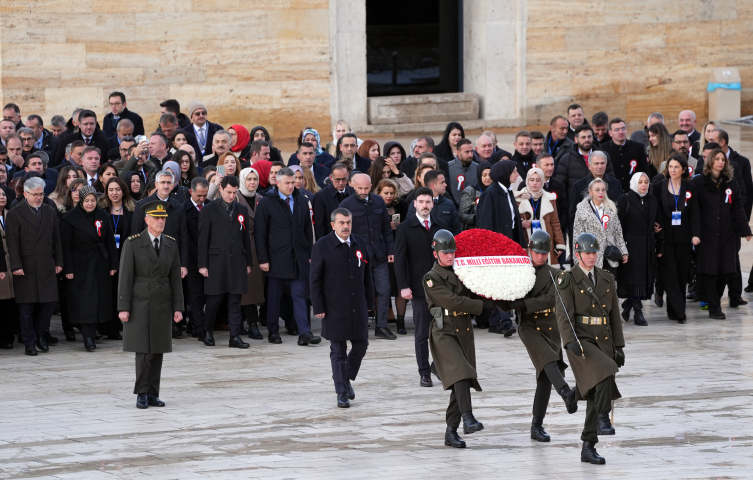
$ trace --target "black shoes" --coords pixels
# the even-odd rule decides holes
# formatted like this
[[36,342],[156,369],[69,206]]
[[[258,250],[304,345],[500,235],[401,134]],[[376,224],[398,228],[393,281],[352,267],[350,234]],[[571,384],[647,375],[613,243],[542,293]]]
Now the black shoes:
[[405,327],[405,323],[404,316],[400,315],[398,315],[396,319],[396,325],[397,333],[401,335],[406,335],[407,331]]
[[348,394],[344,392],[336,394],[338,395],[337,402],[337,406],[340,408],[349,408],[350,406],[350,402],[348,398]]
[[178,325],[174,323],[172,325],[172,338],[178,338],[182,336],[182,332]]
[[438,373],[434,362],[432,362],[430,366],[430,370],[432,374],[436,376],[439,381],[441,381],[441,379]]
[[499,334],[503,333],[503,331],[500,326],[501,325],[492,325],[488,327],[488,332],[491,333],[495,333]]
[[60,340],[56,337],[52,336],[50,332],[48,330],[44,332],[43,336],[48,345],[57,345],[59,341]]
[[559,393],[563,400],[566,406],[566,408],[569,414],[576,413],[578,408],[576,396],[576,389],[571,389],[566,384]]
[[262,334],[260,332],[258,328],[258,326],[256,322],[251,322],[249,326],[249,330],[248,333],[249,338],[256,340],[260,340],[264,338]]
[[458,434],[457,429],[448,425],[446,430],[445,437],[445,446],[450,446],[454,448],[465,448],[466,444]]
[[44,338],[38,338],[36,343],[36,347],[43,352],[47,352],[49,351],[49,347],[47,343]]
[[615,431],[610,422],[609,414],[598,414],[597,427],[597,435],[615,435]]
[[636,310],[634,314],[634,324],[638,326],[647,326],[648,324],[643,314],[642,310]]
[[346,386],[348,390],[346,393],[349,400],[354,400],[355,398],[355,393],[350,381],[351,380],[347,380],[346,382]]
[[93,339],[91,338],[84,338],[84,346],[87,352],[92,352],[96,349],[96,345]]
[[631,307],[627,307],[629,308],[623,308],[621,315],[622,318],[625,322],[629,322],[630,317],[630,313]]
[[248,335],[249,333],[245,325],[245,322],[241,322],[240,330],[239,334],[242,335]]
[[550,442],[550,437],[545,431],[543,427],[543,419],[538,417],[533,417],[531,428],[531,439],[541,442]]
[[731,308],[738,308],[736,307],[747,305],[748,303],[747,301],[742,299],[743,298],[738,298],[734,299],[730,299],[730,304],[729,304]]
[[480,431],[484,429],[483,423],[477,421],[471,411],[466,413],[462,414],[463,428],[464,434],[471,434],[475,432]]
[[509,337],[513,335],[516,331],[516,328],[512,325],[508,327],[501,330],[503,331],[499,332],[501,333],[505,336],[503,337]]
[[744,288],[744,292],[749,293],[753,292],[753,285],[749,284]]
[[280,344],[282,343],[281,338],[278,332],[274,331],[276,332],[270,332],[268,336],[268,342],[274,344]]
[[679,324],[685,324],[687,320],[686,316],[683,316],[681,317],[676,318],[676,319]]
[[375,330],[375,334],[376,338],[388,339],[389,340],[395,340],[397,337],[388,329],[390,328],[382,327],[376,327]]
[[606,463],[605,459],[598,454],[595,449],[595,443],[588,441],[584,441],[582,446],[581,457],[581,461],[597,465],[603,465]]
[[36,356],[39,354],[38,353],[35,346],[26,346],[25,349],[25,354],[29,356]]
[[726,315],[720,309],[716,311],[713,311],[709,310],[709,317],[713,319],[719,319],[721,320],[726,319]]
[[202,340],[206,347],[207,346],[215,346],[215,342],[212,331],[205,331]]
[[146,394],[137,394],[137,400],[136,404],[137,408],[141,409],[145,409],[149,407],[148,395]]
[[420,386],[423,387],[433,387],[433,382],[430,376],[428,375],[422,375],[420,379]]
[[654,297],[654,302],[656,306],[661,308],[664,304],[663,297],[663,293],[655,292]]
[[229,347],[234,348],[238,348],[245,349],[250,347],[250,345],[242,340],[240,336],[236,336],[229,339]]
[[76,339],[75,332],[72,330],[68,330],[64,332],[65,334],[66,341],[74,342]]
[[321,341],[321,337],[315,336],[310,332],[308,332],[299,336],[298,341],[298,346],[305,346],[311,344],[319,344]]
[[151,394],[147,394],[147,399],[149,407],[150,406],[160,407],[164,407],[165,406],[165,402],[160,399],[155,395]]
[[0,345],[0,349],[7,349],[5,350],[13,349],[13,343],[3,343],[1,344]]

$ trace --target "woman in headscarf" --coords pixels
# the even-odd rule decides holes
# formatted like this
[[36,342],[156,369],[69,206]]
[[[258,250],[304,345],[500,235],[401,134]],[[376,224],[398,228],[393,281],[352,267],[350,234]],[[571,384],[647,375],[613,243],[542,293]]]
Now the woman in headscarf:
[[243,126],[239,124],[233,124],[228,130],[231,137],[231,151],[236,154],[237,157],[243,161],[248,161],[250,157],[250,135],[247,129]]
[[449,122],[443,135],[441,142],[434,148],[433,153],[438,157],[448,162],[453,160],[457,155],[457,144],[460,139],[465,138],[464,128],[458,122]]
[[264,279],[256,253],[254,234],[254,227],[255,209],[261,197],[257,192],[259,186],[260,174],[253,168],[246,168],[240,171],[239,181],[239,190],[236,199],[240,204],[247,207],[250,227],[247,232],[250,237],[253,265],[248,276],[248,288],[241,300],[242,310],[248,324],[248,328],[250,339],[264,339],[258,328],[259,315],[257,307],[264,303]]
[[141,197],[145,187],[142,180],[141,176],[134,171],[124,171],[122,177],[134,202],[138,201]]
[[364,158],[369,159],[372,163],[378,157],[380,156],[380,148],[379,143],[373,140],[367,139],[359,146],[357,151],[358,155]]
[[631,308],[634,312],[634,324],[641,326],[647,325],[642,309],[642,300],[650,298],[653,292],[656,256],[661,254],[661,244],[657,250],[657,242],[663,241],[663,232],[655,233],[655,225],[659,223],[658,201],[654,196],[649,194],[650,180],[646,173],[638,172],[631,177],[630,190],[619,197],[617,203],[617,210],[630,261],[619,266],[617,274],[617,293],[619,298],[624,298],[622,316],[625,321],[629,321]]
[[477,168],[477,184],[468,186],[463,191],[461,197],[461,202],[459,210],[459,220],[463,225],[463,230],[475,227],[476,223],[476,216],[478,201],[483,191],[492,184],[491,173],[492,164],[486,162],[480,162]]
[[272,140],[266,128],[262,126],[256,126],[251,130],[250,134],[251,142],[255,141],[260,140],[266,141],[269,145],[270,149],[270,162],[283,161],[282,156],[279,149],[273,146]]
[[113,232],[107,213],[97,207],[97,196],[94,187],[86,185],[79,189],[78,205],[64,216],[61,223],[61,237],[64,260],[64,270],[67,281],[68,306],[71,319],[79,324],[84,338],[84,346],[89,353],[96,348],[94,341],[98,324],[107,322],[111,316],[111,278],[118,270],[118,255]]
[[524,243],[524,236],[516,201],[510,185],[516,181],[518,177],[516,162],[504,160],[493,165],[491,169],[492,184],[484,190],[479,199],[476,218],[476,227],[485,229],[500,233],[520,244],[523,248],[527,248],[527,243]]
[[258,173],[259,177],[259,191],[266,189],[270,186],[269,180],[272,164],[268,162],[256,162],[253,166],[254,170]]
[[[310,143],[314,146],[316,155],[315,158],[314,163],[329,168],[335,163],[335,158],[330,154],[322,149],[320,143],[320,139],[318,131],[307,127],[302,132],[300,137],[301,143],[306,142]],[[295,152],[289,159],[287,165],[289,166],[297,165],[301,164]]]
[[530,168],[527,174],[525,182],[526,186],[522,189],[514,192],[516,197],[521,218],[521,224],[524,230],[524,241],[527,245],[533,232],[540,229],[548,233],[551,239],[551,250],[549,263],[557,264],[560,251],[566,251],[564,238],[559,220],[556,202],[556,196],[543,189],[544,172],[538,168]]

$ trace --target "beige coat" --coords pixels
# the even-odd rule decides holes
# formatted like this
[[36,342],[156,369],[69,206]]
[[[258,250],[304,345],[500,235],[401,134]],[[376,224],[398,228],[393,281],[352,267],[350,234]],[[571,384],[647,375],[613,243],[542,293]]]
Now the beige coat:
[[[556,197],[551,193],[544,191],[540,199],[542,203],[540,207],[540,219],[542,220],[541,229],[548,233],[551,238],[551,251],[549,259],[549,264],[558,263],[558,254],[557,249],[564,251],[566,250],[565,242],[557,212],[556,201]],[[516,191],[519,212],[522,220],[530,220],[533,216],[533,208],[530,199],[519,198]],[[525,242],[527,245],[532,233],[532,228],[524,229]]]

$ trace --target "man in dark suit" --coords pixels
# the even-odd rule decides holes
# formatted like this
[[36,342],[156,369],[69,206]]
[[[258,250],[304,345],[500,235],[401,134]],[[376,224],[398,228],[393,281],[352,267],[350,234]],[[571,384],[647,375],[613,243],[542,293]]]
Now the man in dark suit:
[[60,140],[47,130],[43,128],[43,119],[38,115],[31,115],[27,117],[27,127],[33,131],[35,140],[34,147],[38,150],[43,150],[47,152],[50,159],[49,167],[55,167],[54,160],[57,156],[57,152],[60,147]]
[[615,203],[623,191],[620,181],[614,177],[606,173],[607,157],[606,153],[602,151],[596,151],[589,157],[589,171],[587,175],[573,184],[569,197],[568,218],[571,224],[568,226],[571,228],[576,214],[577,206],[585,197],[583,193],[587,191],[590,182],[597,178],[603,179],[607,185],[607,197]]
[[432,239],[438,230],[446,228],[444,223],[430,214],[434,206],[432,189],[421,187],[416,191],[413,203],[415,213],[410,215],[396,228],[395,245],[395,272],[398,288],[402,297],[411,300],[415,327],[414,335],[416,358],[422,387],[433,387],[429,362],[429,348],[428,344],[430,323],[432,319],[425,296],[423,285],[423,276],[433,268],[434,261],[432,245]]
[[52,168],[59,172],[66,166],[82,167],[83,163],[83,153],[87,146],[82,140],[76,140],[70,144],[70,150],[67,145],[64,147],[59,148],[65,152],[64,160],[56,166]]
[[[352,212],[352,231],[362,239],[370,260],[370,268],[378,301],[375,334],[377,338],[393,340],[397,337],[388,329],[388,314],[390,306],[390,284],[389,263],[394,263],[394,236],[391,225],[391,219],[384,201],[381,196],[371,193],[372,187],[371,179],[369,175],[362,173],[352,179],[356,194],[349,197],[340,203],[340,208],[344,208]],[[398,325],[398,330],[405,326]]]
[[352,161],[354,170],[364,173],[368,173],[371,165],[371,161],[358,155],[357,150],[358,149],[357,136],[352,133],[344,133],[339,141],[341,154],[337,161],[350,159]]
[[47,179],[44,171],[42,155],[46,152],[39,151],[31,154],[26,158],[23,170],[17,172],[13,175],[13,179],[21,177],[28,178],[28,173],[33,171],[38,173],[45,183],[44,191],[46,196],[53,192],[56,186],[57,175],[57,171],[53,170],[50,170],[50,177],[54,177],[55,180]]
[[57,275],[62,271],[63,261],[61,239],[55,209],[44,203],[44,181],[39,178],[29,178],[24,184],[24,200],[8,212],[5,222],[10,270],[14,277],[16,301],[19,312],[21,331],[26,355],[37,356],[37,347],[44,352],[50,350],[43,334],[50,325],[50,319],[58,300]]
[[695,129],[697,121],[696,114],[690,110],[685,110],[680,112],[678,119],[679,128],[687,134],[690,144],[689,153],[695,158],[699,158],[702,153],[699,147],[700,145],[701,133]]
[[612,140],[600,145],[600,149],[608,154],[609,158],[609,163],[613,168],[613,172],[606,171],[608,174],[612,175],[620,181],[623,191],[628,191],[630,188],[630,181],[633,175],[638,172],[643,172],[648,174],[648,162],[645,149],[642,144],[627,139],[627,130],[625,122],[619,118],[615,118],[609,121],[609,134]]
[[230,151],[231,139],[229,132],[222,130],[214,132],[211,148],[214,151],[209,154],[205,155],[199,165],[202,169],[208,166],[216,166],[220,157],[225,153]]
[[512,161],[516,162],[518,175],[522,178],[524,184],[529,169],[531,168],[535,160],[535,156],[532,150],[532,138],[530,132],[523,130],[515,134],[514,145],[514,152],[511,158]]
[[209,186],[208,181],[202,177],[195,177],[191,183],[190,198],[184,204],[187,232],[187,258],[186,262],[188,273],[185,279],[189,298],[191,328],[193,332],[193,336],[203,340],[199,335],[204,329],[204,311],[206,300],[204,292],[204,278],[198,270],[199,216],[202,208],[212,202],[206,200]]
[[295,176],[293,171],[288,168],[283,168],[277,172],[277,184],[264,193],[256,208],[255,216],[254,233],[258,260],[262,271],[267,272],[268,284],[267,307],[267,316],[268,342],[277,344],[282,343],[279,334],[280,302],[284,290],[289,290],[293,305],[293,311],[299,334],[298,345],[303,346],[320,343],[321,338],[312,334],[309,322],[306,298],[306,285],[309,273],[313,233],[311,217],[307,199],[295,187]]
[[565,117],[558,115],[553,118],[550,123],[550,131],[545,139],[544,146],[546,152],[552,154],[555,160],[555,165],[559,164],[559,159],[568,153],[571,149],[575,147],[575,142],[567,136],[569,129],[569,122]]
[[[321,165],[315,163],[315,159],[316,155],[314,145],[308,142],[304,142],[299,146],[297,154],[300,166],[309,168],[313,173],[316,183],[322,188],[326,188],[326,180],[330,174],[330,169]],[[252,145],[252,152],[253,150],[253,143]]]
[[160,114],[168,113],[172,113],[177,118],[179,127],[177,128],[184,129],[191,125],[191,121],[188,116],[180,112],[180,104],[177,100],[173,99],[169,99],[160,103]]
[[129,119],[125,118],[118,122],[116,129],[116,134],[108,138],[109,148],[107,155],[108,160],[116,160],[121,159],[121,154],[119,150],[119,147],[123,140],[127,137],[134,139],[134,125]]
[[[434,205],[432,211],[432,216],[442,221],[446,228],[455,235],[460,233],[461,229],[457,211],[454,204],[446,195],[447,185],[443,171],[437,170],[430,170],[424,174],[424,183],[432,192]],[[408,207],[408,216],[416,214],[415,202]]]
[[[207,110],[203,103],[194,99],[189,104],[189,114],[192,124],[182,129],[194,135],[198,142],[199,149],[196,151],[197,159],[214,154],[213,141],[215,133],[224,129],[221,125],[207,121]],[[228,149],[230,148],[228,143]]]
[[124,243],[121,259],[117,306],[119,317],[123,322],[123,351],[135,352],[136,368],[136,380],[133,394],[137,394],[137,408],[145,409],[150,406],[161,407],[165,406],[159,395],[163,354],[172,352],[172,339],[169,326],[181,322],[184,302],[181,280],[179,252],[175,239],[163,233],[166,225],[167,203],[156,200],[143,205],[134,217],[140,217],[147,226],[146,230],[129,237]]
[[[564,185],[566,191],[570,192],[575,182],[581,179],[588,174],[590,162],[590,157],[594,151],[593,147],[594,137],[592,128],[588,125],[583,125],[578,127],[575,139],[576,144],[565,154],[557,161],[555,158],[555,178]],[[613,162],[608,160],[606,174],[614,175],[614,169]]]
[[111,112],[104,116],[102,128],[106,138],[110,138],[115,136],[117,127],[121,120],[127,119],[132,122],[133,130],[131,133],[132,136],[144,135],[145,131],[142,118],[137,114],[128,110],[125,95],[121,92],[112,92],[109,97],[109,105]]
[[[177,241],[180,254],[181,264],[181,276],[185,277],[188,272],[187,268],[188,250],[188,235],[185,216],[184,205],[174,199],[170,196],[174,183],[174,176],[170,170],[160,170],[155,176],[155,181],[156,189],[155,193],[139,201],[136,206],[138,212],[144,205],[155,200],[160,200],[168,204],[167,210],[168,216],[165,227],[165,233],[169,235]],[[131,229],[131,234],[141,233],[146,227],[144,219],[141,215],[134,215],[133,222]]]
[[[95,113],[90,110],[84,110],[79,113],[79,131],[66,134],[60,141],[61,145],[65,146],[77,140],[82,140],[88,146],[96,146],[102,152],[108,152],[109,148],[109,143],[103,132],[97,129],[97,118]],[[65,154],[64,148],[58,149],[57,156],[54,160],[54,164],[56,165],[62,162]]]
[[229,346],[233,348],[249,348],[249,344],[241,340],[240,333],[242,320],[241,309],[241,298],[247,291],[248,275],[253,265],[250,238],[247,232],[251,227],[247,208],[234,200],[240,184],[238,178],[232,175],[224,176],[220,184],[220,198],[203,208],[199,217],[198,271],[204,278],[204,292],[206,296],[205,322],[202,328],[204,345],[214,346],[213,330],[217,311],[225,298],[227,298],[228,318],[230,330]]
[[338,208],[341,202],[351,195],[355,193],[353,188],[348,185],[348,171],[346,165],[336,163],[331,167],[330,180],[332,181],[321,190],[315,194],[313,203],[314,217],[314,228],[317,240],[327,235],[331,232],[331,223],[329,220],[331,212]]
[[[337,395],[338,408],[348,408],[351,400],[356,397],[350,381],[355,381],[368,346],[368,310],[374,305],[374,292],[371,273],[372,257],[369,257],[366,241],[360,236],[351,233],[353,215],[346,209],[338,208],[332,212],[331,221],[333,231],[316,243],[312,250],[310,279],[311,299],[315,316],[322,320],[322,336],[331,341],[330,354],[333,378]],[[347,341],[351,341],[351,352],[347,354]]]
[[9,103],[4,106],[3,113],[3,118],[11,120],[15,125],[16,132],[25,126],[21,119],[20,114],[20,108],[15,103]]

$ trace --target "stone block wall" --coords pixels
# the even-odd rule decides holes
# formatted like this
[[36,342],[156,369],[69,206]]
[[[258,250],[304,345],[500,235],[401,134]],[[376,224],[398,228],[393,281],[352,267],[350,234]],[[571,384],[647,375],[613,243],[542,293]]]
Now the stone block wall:
[[92,108],[100,117],[109,112],[107,95],[118,89],[126,94],[129,108],[143,116],[147,131],[157,126],[161,100],[176,98],[187,115],[188,102],[196,98],[206,104],[210,120],[227,126],[238,122],[250,129],[256,125],[265,125],[275,137],[293,138],[307,124],[319,129],[323,138],[329,138],[330,110],[329,0],[246,0],[231,2],[219,0],[8,0],[0,3],[0,103],[18,103],[23,118],[32,113],[40,114],[47,123],[53,115],[60,114],[68,118],[76,107]]
[[565,114],[567,105],[575,101],[583,106],[588,120],[596,111],[605,110],[611,117],[619,116],[628,121],[633,129],[643,125],[651,112],[660,111],[675,125],[680,111],[687,108],[696,111],[700,121],[708,116],[708,97],[706,86],[713,67],[738,67],[742,80],[742,115],[753,115],[753,0],[567,0],[527,0],[526,119],[529,124],[548,124],[553,115]]

